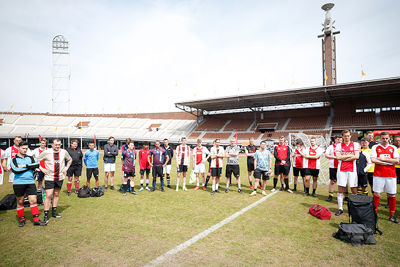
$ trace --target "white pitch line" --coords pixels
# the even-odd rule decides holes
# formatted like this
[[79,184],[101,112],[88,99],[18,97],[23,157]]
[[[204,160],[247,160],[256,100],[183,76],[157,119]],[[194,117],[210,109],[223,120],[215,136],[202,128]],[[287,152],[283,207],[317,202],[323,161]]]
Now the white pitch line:
[[204,231],[200,233],[188,240],[172,249],[160,256],[145,265],[145,267],[155,266],[163,262],[173,255],[181,251],[190,246],[199,240],[207,236],[215,231],[224,225],[230,222],[239,216],[258,205],[274,195],[280,191],[275,191],[257,201],[228,217]]

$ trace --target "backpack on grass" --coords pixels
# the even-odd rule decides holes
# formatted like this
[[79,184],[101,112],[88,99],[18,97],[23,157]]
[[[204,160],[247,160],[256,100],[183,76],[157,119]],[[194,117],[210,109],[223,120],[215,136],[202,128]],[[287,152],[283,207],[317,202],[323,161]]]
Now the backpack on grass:
[[382,234],[378,227],[378,219],[375,208],[373,198],[369,196],[361,194],[355,195],[353,194],[349,196],[348,206],[349,216],[349,222],[359,224],[363,224],[372,230],[374,234],[378,232],[381,236]]
[[16,209],[17,204],[16,195],[14,194],[7,194],[0,202],[0,210],[5,210]]
[[82,198],[86,198],[91,197],[91,189],[85,185],[86,186],[84,186],[78,190],[78,197]]
[[340,223],[339,227],[337,232],[333,234],[333,237],[348,243],[350,243],[354,246],[361,246],[365,244],[371,245],[375,245],[376,241],[373,230],[363,224],[347,223]]
[[312,215],[322,220],[330,220],[331,218],[331,212],[327,208],[322,206],[318,204],[314,204],[311,208],[310,206],[309,213]]
[[97,186],[93,188],[90,193],[91,197],[100,197],[104,195],[105,189],[101,186]]

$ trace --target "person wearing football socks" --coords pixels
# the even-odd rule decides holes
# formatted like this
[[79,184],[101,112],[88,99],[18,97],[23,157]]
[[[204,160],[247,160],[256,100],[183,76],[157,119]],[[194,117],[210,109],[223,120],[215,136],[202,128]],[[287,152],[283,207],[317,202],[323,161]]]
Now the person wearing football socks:
[[316,191],[318,183],[318,179],[320,168],[320,158],[324,151],[316,144],[316,138],[311,136],[310,140],[310,144],[311,146],[306,148],[304,153],[300,152],[300,153],[305,159],[305,194],[303,195],[307,196],[309,195],[310,183],[311,177],[313,181],[313,190],[311,195],[316,198]]
[[[49,211],[51,205],[52,207],[52,218],[62,218],[57,212],[57,208],[59,199],[59,194],[62,187],[65,176],[65,174],[71,165],[72,163],[72,159],[68,152],[61,148],[61,140],[58,138],[54,138],[52,144],[52,148],[48,149],[40,154],[37,159],[39,162],[43,160],[45,161],[45,166],[46,168],[42,170],[45,174],[45,183],[46,197],[44,203],[44,222],[48,224],[49,218]],[[67,162],[67,165],[64,164]]]
[[72,179],[74,178],[75,193],[77,194],[77,193],[79,189],[79,177],[81,176],[82,168],[82,164],[83,154],[81,150],[78,146],[78,141],[79,140],[75,139],[71,141],[71,146],[66,149],[69,154],[73,160],[71,166],[68,170],[67,175],[68,179],[67,184],[67,195],[70,196],[72,187]]
[[186,143],[186,138],[182,136],[181,140],[181,144],[177,146],[176,151],[177,171],[176,191],[180,190],[179,189],[180,177],[182,173],[183,179],[183,183],[182,187],[183,191],[187,191],[186,184],[186,176],[190,163],[190,155],[191,153],[190,148]]
[[249,139],[249,145],[245,147],[245,153],[247,157],[247,162],[248,178],[251,191],[252,190],[254,189],[253,187],[253,183],[252,174],[254,170],[254,157],[256,150],[257,150],[255,145],[254,144],[254,138],[252,137],[250,138]]
[[220,140],[218,137],[214,142],[214,146],[212,147],[210,151],[211,155],[211,168],[212,186],[212,190],[211,195],[213,195],[216,193],[220,193],[219,188],[219,183],[222,172],[223,162],[223,158],[225,158],[225,154],[224,150],[222,146],[220,146]]
[[335,142],[328,147],[325,153],[325,157],[329,160],[329,177],[330,181],[329,186],[329,195],[327,200],[325,201],[330,202],[332,201],[335,189],[335,186],[337,182],[337,169],[339,161],[337,160],[335,151],[337,146],[342,142],[342,137],[338,135],[336,136],[335,137]]
[[262,179],[262,195],[267,195],[265,191],[266,187],[266,183],[272,173],[272,156],[270,152],[266,149],[266,144],[263,140],[260,144],[260,149],[255,153],[254,158],[254,171],[255,185],[253,191],[250,195],[251,196],[256,196],[258,184],[260,183],[260,179]]
[[166,177],[167,185],[168,188],[171,188],[170,181],[170,175],[171,171],[172,159],[174,155],[174,150],[169,146],[169,142],[167,138],[166,137],[163,141],[163,146],[164,150],[168,153],[169,159],[166,166],[164,167],[163,172]]
[[382,132],[380,137],[381,143],[372,147],[371,155],[371,159],[375,166],[373,180],[374,201],[376,212],[378,209],[381,193],[385,191],[388,195],[388,200],[390,212],[389,213],[389,220],[394,223],[399,224],[400,222],[394,217],[396,205],[397,181],[395,165],[400,163],[399,154],[398,149],[394,146],[389,144],[390,137],[388,132]]
[[193,150],[193,169],[196,176],[196,180],[197,184],[195,190],[196,190],[200,189],[199,178],[200,174],[202,177],[202,188],[205,188],[205,163],[210,155],[210,153],[208,149],[204,146],[202,146],[202,139],[197,139],[197,145]]
[[152,188],[150,192],[154,192],[156,189],[156,182],[158,176],[160,179],[160,186],[161,192],[165,192],[164,185],[164,179],[163,170],[166,165],[167,165],[169,158],[168,154],[160,145],[160,141],[156,140],[158,141],[155,141],[155,146],[152,150],[151,148],[148,158],[148,162],[152,168],[152,173],[153,179],[152,184]]
[[87,179],[86,183],[87,187],[90,187],[90,181],[93,174],[94,177],[96,186],[99,186],[99,172],[98,165],[99,157],[99,153],[95,148],[94,142],[89,142],[88,147],[89,145],[89,150],[86,151],[84,155],[84,162],[86,166],[86,173]]
[[[38,173],[38,179],[37,177],[38,185],[38,192],[44,190],[43,186],[44,174],[41,170],[41,168],[44,169],[45,167],[44,161],[41,161],[40,164],[39,168],[37,169]],[[40,147],[34,149],[33,152],[33,156],[36,158],[44,151],[47,149],[47,141],[45,138],[41,138],[40,141]]]
[[[143,148],[139,151],[139,157],[140,177],[140,181],[141,187],[139,190],[139,192],[143,191],[144,189],[148,191],[152,190],[148,187],[149,185],[149,181],[150,169],[151,167],[148,161],[148,157],[150,152],[148,142],[146,142],[143,144]],[[144,175],[146,172],[146,186],[145,189],[143,185],[144,183]]]
[[276,186],[278,181],[278,177],[280,177],[281,186],[280,191],[286,190],[290,193],[294,193],[289,189],[289,182],[288,177],[290,170],[291,163],[290,162],[290,148],[285,143],[285,138],[286,137],[282,136],[279,139],[279,143],[274,147],[274,151],[273,154],[275,158],[275,162],[273,187],[272,192],[276,191]]
[[296,142],[296,146],[292,157],[293,159],[293,173],[294,185],[293,192],[297,191],[298,177],[301,176],[303,180],[304,190],[305,192],[305,181],[304,183],[305,175],[305,168],[304,161],[305,161],[303,157],[300,153],[304,153],[306,148],[305,149],[304,144],[301,139],[297,139]]
[[[123,191],[123,195],[126,197],[129,186],[130,186],[130,190],[131,194],[137,195],[137,194],[134,189],[135,166],[135,162],[136,154],[133,141],[132,141],[128,144],[128,148],[127,150],[122,152],[124,156],[123,170],[124,172]],[[129,178],[130,182],[130,185],[127,184]]]
[[34,226],[43,226],[47,224],[39,220],[39,212],[37,204],[37,192],[34,179],[34,175],[33,171],[39,167],[39,162],[35,161],[33,157],[27,155],[28,146],[28,142],[21,142],[19,145],[19,150],[17,155],[11,160],[10,165],[11,169],[14,174],[13,188],[17,199],[17,214],[19,218],[19,222],[18,226],[23,227],[26,221],[24,211],[24,197],[27,193],[30,205],[30,209],[33,216]]

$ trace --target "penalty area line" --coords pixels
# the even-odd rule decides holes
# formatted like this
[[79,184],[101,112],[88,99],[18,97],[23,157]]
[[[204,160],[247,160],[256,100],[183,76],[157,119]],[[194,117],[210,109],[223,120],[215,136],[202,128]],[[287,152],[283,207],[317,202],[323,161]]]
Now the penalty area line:
[[199,240],[204,238],[226,224],[230,222],[239,216],[243,214],[249,210],[255,207],[274,195],[280,191],[275,191],[255,202],[228,217],[204,231],[200,233],[181,244],[161,255],[155,259],[145,265],[145,267],[155,266],[160,264],[166,260],[170,257],[185,249],[193,244]]

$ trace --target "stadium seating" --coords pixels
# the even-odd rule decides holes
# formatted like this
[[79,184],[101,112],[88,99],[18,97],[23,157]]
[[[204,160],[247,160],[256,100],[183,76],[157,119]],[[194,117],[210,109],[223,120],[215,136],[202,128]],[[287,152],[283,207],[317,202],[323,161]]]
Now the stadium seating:
[[253,120],[245,119],[238,120],[234,119],[233,119],[224,127],[224,131],[246,131],[254,122]]
[[384,125],[388,125],[399,124],[400,122],[400,110],[395,110],[397,111],[385,111],[381,112],[380,116],[382,121],[383,126]]
[[290,129],[325,129],[328,117],[328,116],[324,115],[326,116],[316,116],[298,117],[292,118],[286,128],[287,130]]
[[222,140],[226,140],[233,134],[231,133],[206,133],[203,137],[203,139],[210,140],[218,138]]
[[205,130],[212,131],[218,131],[224,126],[227,121],[227,119],[216,117],[210,117],[212,118],[208,118],[201,124],[196,128],[196,131],[201,131]]
[[340,127],[345,128],[343,127],[361,126],[370,127],[376,125],[377,125],[376,117],[374,112],[360,112],[362,113],[346,114],[339,114],[335,115],[333,119],[333,123],[332,123],[334,127]]

